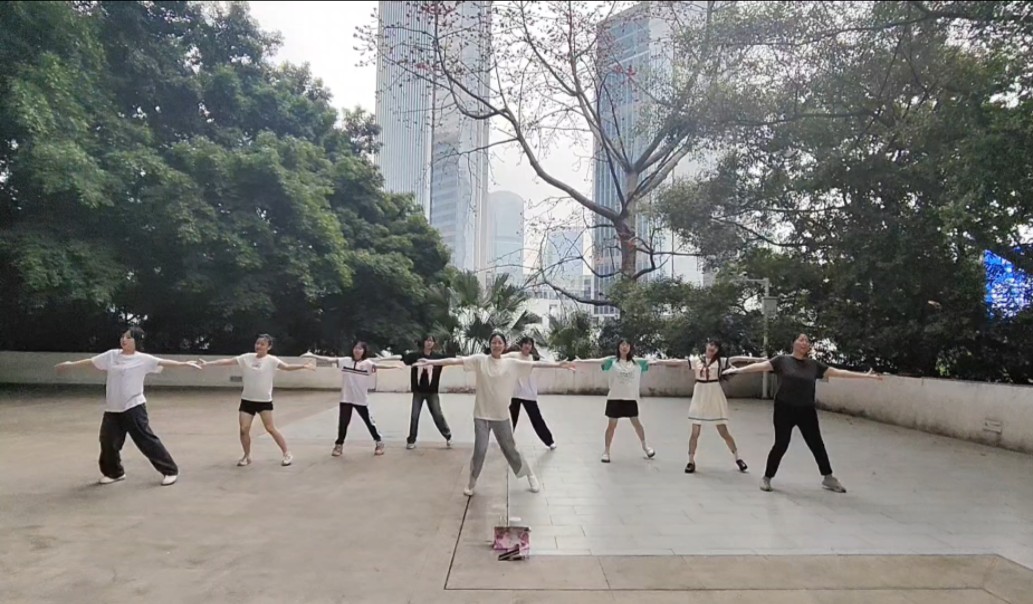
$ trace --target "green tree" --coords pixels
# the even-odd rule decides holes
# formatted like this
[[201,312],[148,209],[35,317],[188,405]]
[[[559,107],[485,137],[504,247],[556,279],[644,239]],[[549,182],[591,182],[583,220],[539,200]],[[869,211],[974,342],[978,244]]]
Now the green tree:
[[546,338],[546,343],[549,349],[553,351],[558,359],[572,360],[576,358],[589,358],[596,354],[597,346],[594,336],[595,327],[590,313],[578,310],[566,313],[559,316],[550,318],[550,328]]
[[411,199],[384,194],[378,170],[369,162],[377,132],[368,113],[336,111],[328,90],[303,66],[271,64],[278,38],[260,30],[243,3],[154,2],[9,2],[0,7],[0,223],[0,305],[7,318],[0,329],[0,346],[44,350],[99,347],[114,341],[115,325],[130,320],[142,323],[156,349],[227,353],[249,347],[258,331],[274,332],[285,355],[313,346],[339,350],[358,337],[384,346],[406,343],[432,319],[426,302],[432,287],[444,281],[448,254]]
[[435,326],[435,334],[441,341],[446,350],[453,354],[468,355],[480,353],[488,346],[490,336],[496,332],[502,333],[511,345],[520,337],[526,335],[540,342],[544,339],[538,328],[542,318],[525,308],[529,298],[525,290],[509,282],[509,274],[498,274],[485,289],[476,274],[468,272],[455,272],[448,285],[438,287],[431,299],[432,307],[447,310]]
[[[813,3],[774,3],[760,14],[768,16],[765,34],[797,39],[810,30],[813,37],[774,57],[773,63],[790,59],[802,68],[759,99],[765,112],[793,117],[771,127],[741,133],[729,146],[710,178],[667,190],[659,206],[671,226],[705,253],[713,265],[772,279],[773,289],[790,299],[781,301],[800,318],[800,328],[831,340],[828,356],[842,363],[920,375],[968,375],[958,362],[975,352],[996,367],[1004,366],[985,349],[987,334],[996,331],[983,301],[982,249],[990,249],[1023,265],[1022,231],[1029,213],[1029,169],[1020,159],[1028,153],[1030,113],[1020,74],[1029,73],[1029,56],[1005,51],[1022,42],[1001,40],[1000,27],[1015,23],[1014,3],[995,3],[989,14],[969,3],[865,2],[834,16]],[[846,38],[828,38],[815,33],[830,30],[829,20],[846,20],[856,32]]]

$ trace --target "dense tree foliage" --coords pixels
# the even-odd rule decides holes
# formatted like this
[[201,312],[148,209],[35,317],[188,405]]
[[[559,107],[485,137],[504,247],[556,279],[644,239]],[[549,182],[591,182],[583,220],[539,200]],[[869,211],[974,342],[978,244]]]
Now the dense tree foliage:
[[355,337],[383,345],[409,343],[432,319],[425,299],[443,279],[448,253],[410,199],[384,194],[379,173],[368,159],[375,149],[376,125],[362,111],[337,112],[325,87],[304,67],[271,63],[278,39],[258,28],[244,3],[152,2],[7,2],[0,5],[0,263],[0,348],[43,350],[90,350],[113,343],[118,324],[138,320],[149,333],[152,347],[166,351],[234,352],[250,347],[257,332],[268,331],[280,337],[279,352],[299,352],[308,347],[339,349]]
[[669,223],[725,272],[770,278],[783,306],[780,324],[795,324],[828,339],[826,355],[844,364],[917,375],[937,375],[1026,382],[1033,378],[1028,349],[1032,308],[1010,316],[989,309],[985,301],[983,251],[990,250],[1032,274],[1030,219],[1033,208],[1033,94],[1030,46],[1033,21],[1024,2],[951,2],[779,3],[760,4],[740,34],[751,47],[766,39],[772,48],[768,62],[755,65],[755,107],[746,118],[763,117],[764,125],[744,128],[718,142],[723,154],[708,180],[672,187],[659,203]]

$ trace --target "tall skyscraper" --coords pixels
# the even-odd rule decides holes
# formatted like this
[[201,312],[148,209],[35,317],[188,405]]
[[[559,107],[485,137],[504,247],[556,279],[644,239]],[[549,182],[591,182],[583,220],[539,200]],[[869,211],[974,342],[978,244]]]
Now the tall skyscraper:
[[489,271],[496,274],[510,274],[510,283],[521,284],[523,280],[524,252],[524,200],[518,195],[509,191],[497,191],[490,194],[488,200],[489,229],[487,239],[491,251],[488,263]]
[[417,64],[434,65],[437,50],[462,65],[462,85],[474,94],[457,99],[466,108],[476,108],[476,96],[487,98],[490,93],[487,71],[490,58],[490,3],[485,1],[446,2],[447,16],[435,19],[425,2],[411,1],[379,1],[380,52],[378,56],[376,119],[381,128],[381,148],[377,158],[388,191],[413,194],[432,226],[438,230],[452,254],[452,264],[460,269],[475,271],[486,267],[490,251],[487,240],[488,220],[485,204],[487,200],[489,123],[463,116],[447,84],[428,70],[420,78],[411,73]]
[[[642,2],[603,21],[597,27],[599,46],[597,61],[598,70],[597,109],[604,135],[608,141],[621,145],[633,162],[645,151],[655,133],[650,121],[656,119],[657,110],[651,97],[641,89],[653,78],[661,87],[673,74],[670,10],[688,13],[698,9],[695,2]],[[618,277],[622,257],[619,241],[611,222],[596,214],[593,241],[593,262],[596,274],[593,290],[596,296],[604,297]],[[595,202],[620,212],[621,202],[629,191],[621,169],[612,170],[601,140],[596,140],[593,190]],[[635,209],[633,226],[638,237],[646,241],[658,252],[669,251],[679,247],[670,234],[657,228],[648,211],[651,200],[640,198]],[[652,266],[650,255],[639,252],[636,256],[636,271]],[[609,307],[596,307],[596,314],[615,314],[617,309]],[[655,273],[651,277],[671,276],[673,266]],[[691,275],[677,275],[693,280]],[[647,177],[647,173],[639,175],[639,179]]]

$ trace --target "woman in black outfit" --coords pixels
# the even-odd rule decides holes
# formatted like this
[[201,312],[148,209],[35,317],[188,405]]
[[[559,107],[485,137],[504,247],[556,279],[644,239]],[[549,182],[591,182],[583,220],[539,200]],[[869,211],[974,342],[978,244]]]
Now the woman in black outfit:
[[833,473],[821,434],[816,409],[816,382],[827,377],[883,379],[872,372],[862,373],[833,368],[810,357],[812,346],[807,334],[800,334],[794,342],[792,355],[781,355],[743,367],[726,369],[723,374],[750,373],[769,371],[775,373],[780,379],[774,398],[774,416],[775,442],[769,454],[765,474],[760,488],[764,491],[772,491],[771,479],[775,476],[781,460],[789,446],[793,428],[798,426],[806,443],[814,456],[823,477],[822,486],[839,494],[847,491]]

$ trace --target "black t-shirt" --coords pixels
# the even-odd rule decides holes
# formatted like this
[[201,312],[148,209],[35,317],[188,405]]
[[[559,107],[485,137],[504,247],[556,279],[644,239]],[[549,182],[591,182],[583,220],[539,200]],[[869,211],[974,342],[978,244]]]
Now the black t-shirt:
[[[440,376],[443,368],[437,365],[436,367],[419,369],[411,366],[410,380],[411,391],[415,393],[434,394],[438,393],[439,389]],[[429,354],[423,354],[422,351],[407,352],[403,357],[403,363],[410,366],[414,364],[421,359],[433,360],[446,358],[450,358],[437,352],[433,352]]]
[[774,399],[777,404],[783,404],[795,407],[815,407],[816,382],[823,378],[829,366],[810,358],[798,359],[790,355],[779,355],[770,360],[774,372],[779,378],[778,388],[775,394]]

